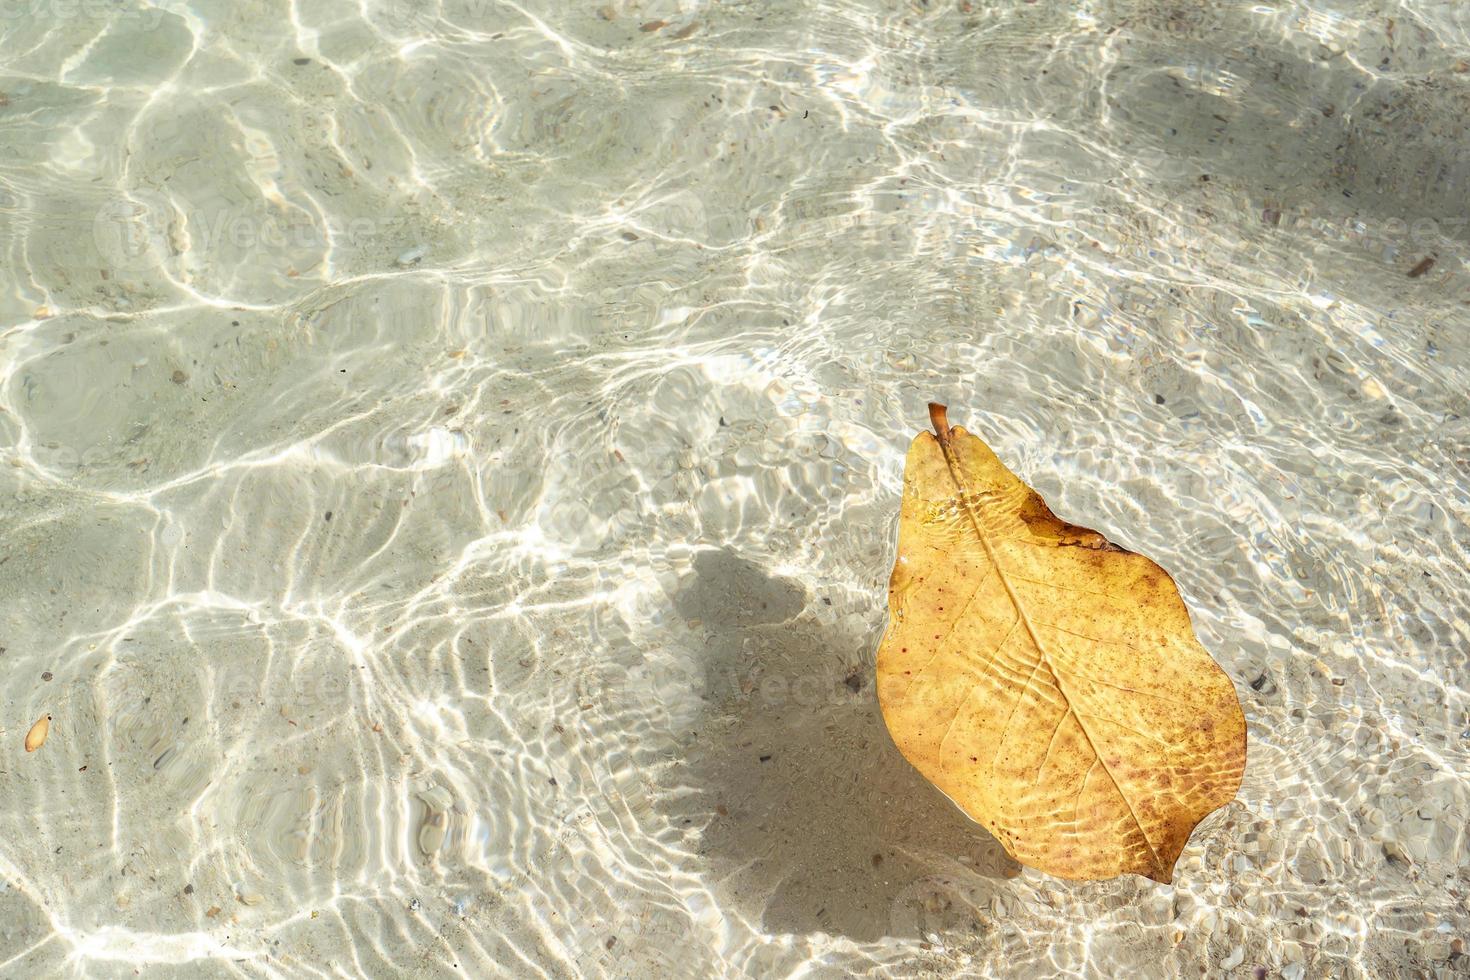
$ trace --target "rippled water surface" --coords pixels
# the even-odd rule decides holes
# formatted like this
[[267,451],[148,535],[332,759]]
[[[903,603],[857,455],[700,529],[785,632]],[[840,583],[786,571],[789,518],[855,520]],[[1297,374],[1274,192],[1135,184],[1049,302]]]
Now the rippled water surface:
[[[1444,976],[1468,973],[1470,434],[1470,9],[1458,2],[707,2],[172,0],[142,8],[100,0],[0,1],[0,977],[243,977]],[[1022,868],[902,761],[882,725],[870,682],[894,548],[903,451],[940,400],[1065,515],[1157,560],[1177,578],[1202,640],[1235,681],[1251,730],[1240,797],[1197,829],[1169,887],[1136,878],[1073,884]],[[24,733],[49,712],[50,740],[27,755]]]

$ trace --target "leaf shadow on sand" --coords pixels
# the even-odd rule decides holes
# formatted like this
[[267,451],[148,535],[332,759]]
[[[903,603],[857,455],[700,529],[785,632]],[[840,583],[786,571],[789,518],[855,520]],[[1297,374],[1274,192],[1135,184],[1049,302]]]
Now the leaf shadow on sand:
[[1020,870],[984,828],[971,821],[902,758],[884,726],[871,683],[877,631],[840,624],[870,622],[871,617],[821,616],[825,602],[794,580],[770,576],[761,566],[726,550],[699,554],[674,598],[674,608],[702,641],[702,710],[687,752],[671,771],[663,808],[674,824],[691,830],[694,850],[707,865],[701,870],[724,906],[775,934],[830,933],[861,941],[978,926],[975,911]]

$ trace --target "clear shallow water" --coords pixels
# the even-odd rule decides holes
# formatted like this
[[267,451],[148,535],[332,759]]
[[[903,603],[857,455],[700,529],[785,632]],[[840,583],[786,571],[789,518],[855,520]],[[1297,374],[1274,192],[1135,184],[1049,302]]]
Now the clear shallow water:
[[[1465,251],[1470,234],[1470,14],[1458,4],[787,4],[195,3],[143,8],[25,0],[0,10],[0,500],[0,976],[859,976],[1408,975],[1465,973],[1469,727],[1466,691],[1470,461]],[[869,680],[893,549],[903,450],[932,399],[946,402],[1062,513],[1160,561],[1179,581],[1203,641],[1236,681],[1252,732],[1240,798],[1200,827],[1168,888],[1137,879],[1076,885],[1022,870],[905,765],[883,731]],[[43,750],[25,755],[23,733],[42,712],[56,719]]]

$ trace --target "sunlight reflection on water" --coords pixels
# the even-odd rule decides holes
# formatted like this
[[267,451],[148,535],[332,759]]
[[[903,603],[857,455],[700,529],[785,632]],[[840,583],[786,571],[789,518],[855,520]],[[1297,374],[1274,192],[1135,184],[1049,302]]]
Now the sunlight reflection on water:
[[[1456,6],[1001,3],[786,5],[196,2],[145,7],[25,0],[0,8],[0,242],[0,473],[8,506],[0,565],[0,975],[532,976],[1229,974],[1389,976],[1464,970],[1470,727],[1465,684],[1470,364],[1459,280],[1470,221],[1464,107],[1470,16]],[[871,696],[906,446],[929,400],[944,401],[1060,512],[1154,558],[1178,580],[1203,642],[1236,681],[1250,726],[1249,767],[1239,799],[1199,827],[1168,888],[1138,879],[1069,884],[1021,868],[901,761]],[[44,749],[25,755],[23,733],[44,712],[56,718]]]

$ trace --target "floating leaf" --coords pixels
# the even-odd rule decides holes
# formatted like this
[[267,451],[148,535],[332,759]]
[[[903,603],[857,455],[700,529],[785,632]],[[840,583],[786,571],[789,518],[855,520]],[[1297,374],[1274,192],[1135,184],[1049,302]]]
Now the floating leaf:
[[1234,799],[1245,764],[1245,722],[1233,684],[1197,641],[1185,606],[1170,576],[1151,560],[1110,543],[1100,533],[1058,520],[1034,491],[1010,472],[978,437],[947,423],[944,406],[930,405],[935,434],[919,433],[907,453],[897,558],[890,582],[890,622],[878,654],[877,689],[884,720],[904,757],[1024,864],[1064,878],[1095,879],[1133,872],[1166,883],[1192,830],[1204,816]]

